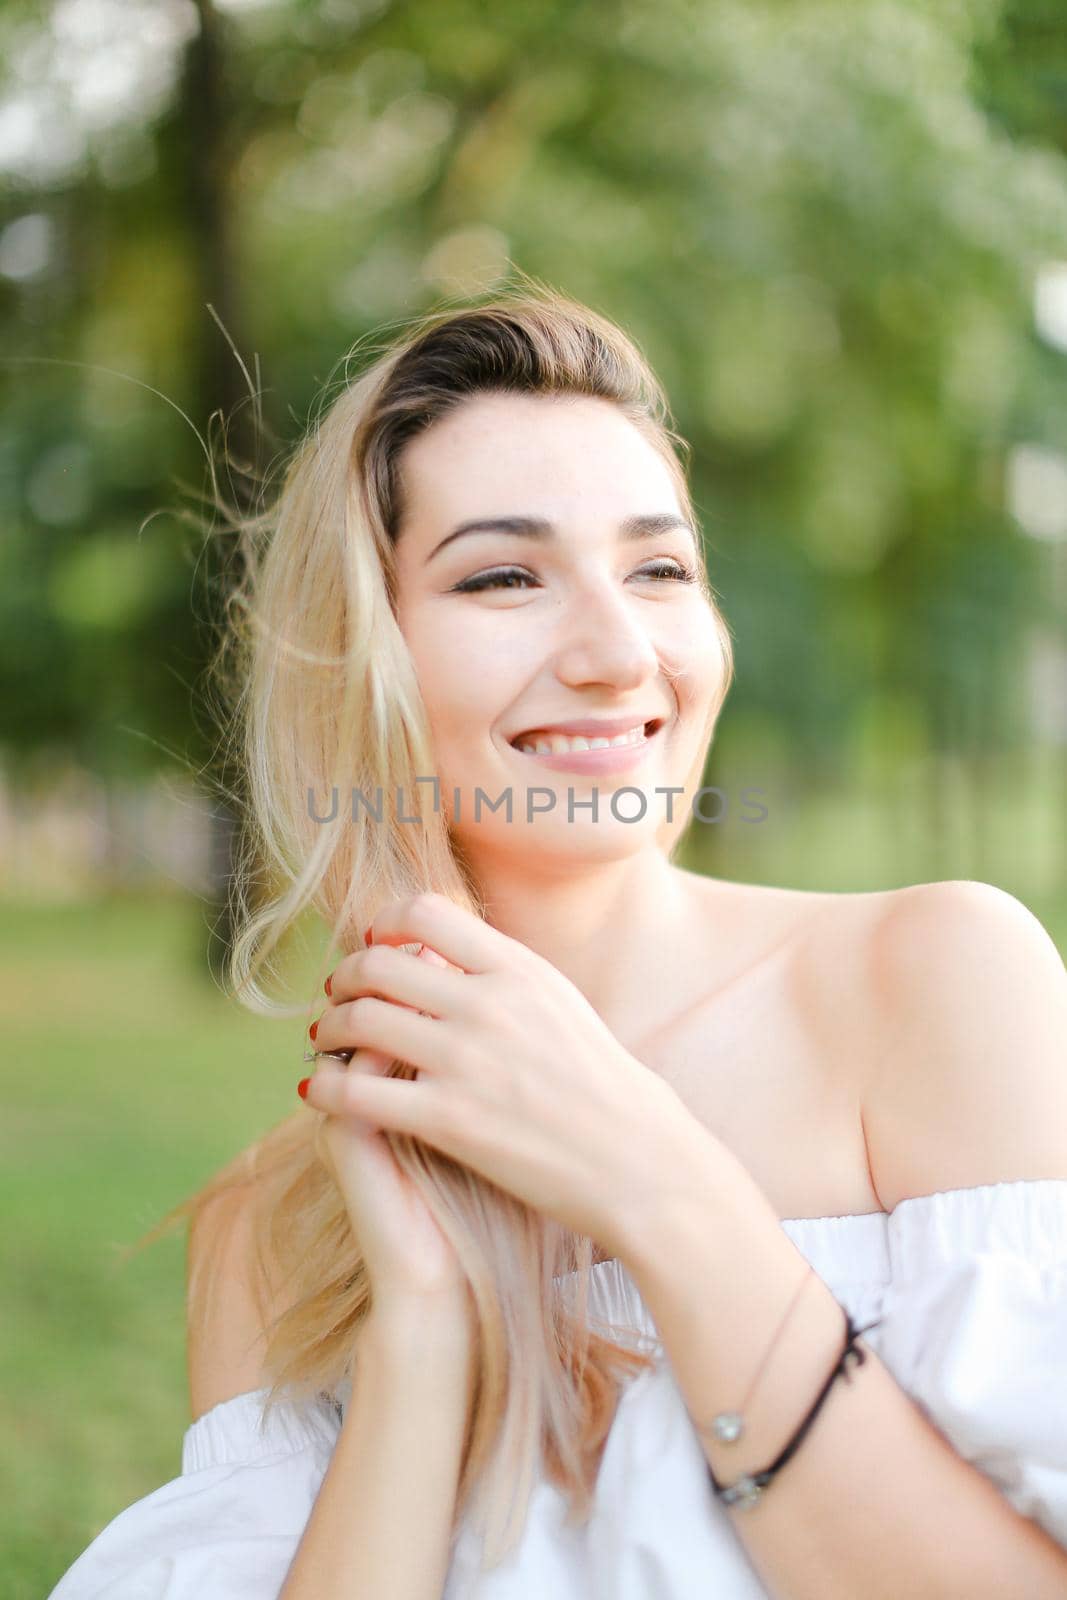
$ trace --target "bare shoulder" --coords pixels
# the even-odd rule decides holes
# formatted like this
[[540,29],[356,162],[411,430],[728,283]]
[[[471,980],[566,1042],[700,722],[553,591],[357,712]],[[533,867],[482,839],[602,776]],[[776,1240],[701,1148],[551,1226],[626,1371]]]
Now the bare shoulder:
[[187,1363],[192,1420],[234,1396],[265,1386],[263,1362],[268,1324],[285,1304],[279,1271],[271,1261],[260,1261],[252,1185],[244,1184],[211,1197],[194,1215],[189,1228],[186,1259]]
[[906,886],[882,896],[863,924],[856,973],[869,1024],[870,1056],[864,1099],[864,1122],[872,1177],[886,1210],[910,1196],[1030,1178],[1067,1178],[1067,970],[1053,940],[1038,918],[1017,898],[991,884],[969,879]]
[[865,965],[865,952],[895,895],[905,892],[896,890],[860,892],[813,891],[745,884],[727,884],[726,888],[736,891],[738,908],[744,908],[744,919],[759,926],[759,945],[768,957],[781,952],[789,957],[789,982],[802,991],[810,1007],[832,1020],[824,1044],[832,1048],[835,1035],[845,1032],[849,1003]]
[[841,892],[804,890],[715,879],[709,899],[709,923],[729,922],[745,955],[741,971],[778,968],[782,981],[805,1011],[823,1057],[839,1057],[854,1072],[870,1052],[857,1048],[857,1029],[867,1029],[868,1007],[860,992],[875,930],[900,891]]
[[703,892],[709,920],[713,926],[729,920],[741,940],[764,957],[788,946],[806,950],[814,961],[813,977],[823,954],[828,965],[834,960],[832,952],[837,942],[849,943],[876,915],[888,896],[900,891],[880,891],[849,893],[796,889],[715,878],[702,878],[696,873],[686,873]]
[[841,893],[719,882],[720,904],[711,908],[718,919],[728,918],[747,954],[741,970],[764,976],[764,1013],[769,1022],[785,1014],[790,1019],[787,1033],[795,1042],[799,1031],[805,1039],[803,1054],[812,1072],[859,1105],[873,1070],[870,1003],[866,992],[875,932],[900,890]]

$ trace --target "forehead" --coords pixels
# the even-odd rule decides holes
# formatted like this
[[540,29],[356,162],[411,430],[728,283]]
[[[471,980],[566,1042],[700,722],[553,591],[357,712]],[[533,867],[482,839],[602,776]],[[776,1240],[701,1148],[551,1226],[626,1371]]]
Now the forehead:
[[406,527],[432,532],[450,523],[485,513],[541,515],[559,522],[591,509],[604,521],[616,521],[630,513],[680,510],[674,481],[666,461],[613,403],[595,398],[490,394],[471,397],[408,443],[404,450],[401,467]]

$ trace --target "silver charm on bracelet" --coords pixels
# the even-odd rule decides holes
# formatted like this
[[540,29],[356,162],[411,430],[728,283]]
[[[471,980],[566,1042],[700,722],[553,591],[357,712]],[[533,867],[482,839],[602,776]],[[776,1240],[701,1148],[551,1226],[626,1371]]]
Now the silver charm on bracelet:
[[710,1433],[723,1443],[735,1443],[744,1433],[743,1411],[747,1406],[780,1335],[810,1278],[814,1275],[810,1265],[797,1287],[759,1366],[750,1384],[740,1410],[730,1410],[717,1413],[709,1424],[694,1424],[698,1433]]

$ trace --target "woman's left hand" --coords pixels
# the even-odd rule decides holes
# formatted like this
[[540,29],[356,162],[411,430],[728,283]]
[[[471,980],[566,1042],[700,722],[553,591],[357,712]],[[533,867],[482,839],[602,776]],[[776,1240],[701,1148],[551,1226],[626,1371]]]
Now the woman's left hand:
[[[386,904],[372,923],[373,946],[342,958],[330,979],[330,1002],[315,1028],[316,1050],[369,1051],[412,1064],[419,1072],[415,1080],[333,1070],[313,1074],[306,1104],[331,1114],[349,1114],[423,1140],[538,1210],[625,1258],[636,1216],[680,1176],[679,1165],[692,1157],[696,1129],[706,1134],[671,1088],[623,1047],[577,987],[546,960],[441,894],[428,893]],[[449,964],[439,964],[394,946],[421,943]]]

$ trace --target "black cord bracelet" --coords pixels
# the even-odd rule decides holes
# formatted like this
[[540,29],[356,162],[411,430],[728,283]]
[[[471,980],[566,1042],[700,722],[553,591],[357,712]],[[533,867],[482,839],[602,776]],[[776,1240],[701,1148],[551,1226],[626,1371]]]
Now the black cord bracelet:
[[716,1495],[722,1503],[745,1510],[755,1504],[763,1490],[782,1466],[793,1456],[812,1424],[836,1378],[840,1375],[851,1381],[846,1365],[850,1355],[859,1366],[866,1360],[866,1352],[854,1342],[881,1322],[881,1317],[857,1330],[846,1310],[846,1341],[844,1349],[809,1411],[788,1443],[769,1466],[754,1474],[745,1474],[729,1487],[719,1483],[709,1462],[708,1474]]

